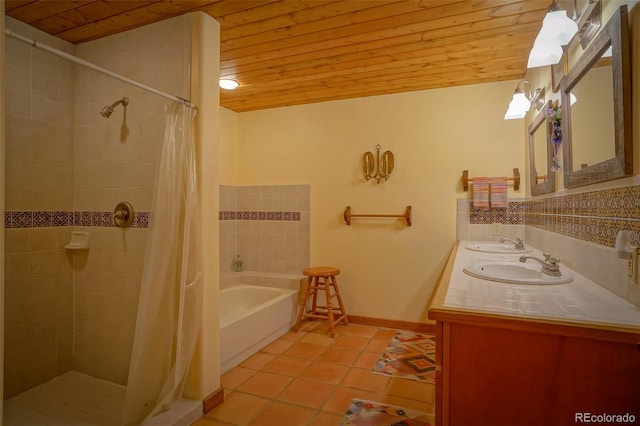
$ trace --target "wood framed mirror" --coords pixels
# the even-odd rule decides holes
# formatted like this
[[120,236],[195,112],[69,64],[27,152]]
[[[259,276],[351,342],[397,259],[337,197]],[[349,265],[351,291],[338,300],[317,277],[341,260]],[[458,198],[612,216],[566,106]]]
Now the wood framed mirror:
[[623,4],[614,14],[564,78],[561,85],[564,182],[566,189],[627,176],[633,174],[633,155],[631,125],[631,80],[628,20],[627,6]]
[[528,128],[529,140],[530,189],[533,196],[553,192],[555,188],[555,174],[551,168],[553,152],[550,139],[552,124],[546,120],[546,110],[552,106],[552,102],[550,100],[545,107],[539,112]]

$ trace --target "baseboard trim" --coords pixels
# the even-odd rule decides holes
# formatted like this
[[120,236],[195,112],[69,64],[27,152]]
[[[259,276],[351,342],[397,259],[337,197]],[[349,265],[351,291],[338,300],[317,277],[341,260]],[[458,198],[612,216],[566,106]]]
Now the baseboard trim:
[[435,321],[423,322],[417,322],[401,320],[396,320],[352,315],[348,315],[349,322],[355,324],[381,327],[404,330],[435,334],[436,329],[435,325]]
[[222,386],[215,391],[203,399],[203,413],[205,414],[212,410],[216,407],[220,405],[224,402],[224,390]]

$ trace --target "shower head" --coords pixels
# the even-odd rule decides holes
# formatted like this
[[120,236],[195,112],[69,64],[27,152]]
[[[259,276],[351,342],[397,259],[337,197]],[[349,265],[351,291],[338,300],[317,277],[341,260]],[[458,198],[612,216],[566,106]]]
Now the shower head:
[[119,104],[123,104],[123,106],[127,106],[129,102],[129,100],[127,97],[123,97],[123,98],[108,106],[106,106],[101,110],[100,114],[105,118],[109,118],[112,113],[114,112],[114,108]]

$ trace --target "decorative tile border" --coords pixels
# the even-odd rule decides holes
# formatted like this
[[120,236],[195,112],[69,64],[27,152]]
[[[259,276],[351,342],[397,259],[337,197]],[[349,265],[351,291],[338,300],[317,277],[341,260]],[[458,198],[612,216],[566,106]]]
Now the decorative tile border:
[[531,226],[590,242],[610,247],[614,246],[617,233],[621,230],[629,230],[634,232],[634,245],[640,244],[640,186],[630,186],[618,188],[530,200],[526,202],[525,224]]
[[253,221],[257,220],[264,221],[301,221],[301,212],[281,211],[219,211],[219,220],[240,220]]
[[[113,213],[109,211],[5,211],[4,218],[4,225],[5,229],[35,228],[46,227],[71,226],[108,227],[115,227],[113,220]],[[130,227],[133,228],[148,228],[151,215],[149,211],[134,212],[134,219]]]
[[525,223],[525,202],[519,201],[509,201],[507,207],[503,208],[491,208],[487,210],[481,210],[473,207],[472,201],[469,204],[469,224],[489,224],[496,223],[516,225],[520,225]]

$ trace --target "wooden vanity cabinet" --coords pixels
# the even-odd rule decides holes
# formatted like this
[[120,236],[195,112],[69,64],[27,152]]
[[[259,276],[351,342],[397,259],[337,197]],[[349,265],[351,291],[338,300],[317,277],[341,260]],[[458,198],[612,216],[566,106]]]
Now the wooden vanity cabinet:
[[437,363],[441,368],[436,377],[436,420],[438,425],[447,426],[487,425],[500,426],[575,425],[578,413],[603,414],[631,414],[640,422],[640,350],[638,343],[640,337],[599,330],[577,329],[549,324],[537,324],[468,315],[440,315],[434,311],[437,339]]
[[[575,416],[600,415],[635,415],[635,421],[627,424],[640,424],[640,329],[606,324],[581,324],[542,319],[533,319],[443,307],[451,275],[457,248],[456,242],[427,315],[436,322],[436,425],[441,426],[546,426],[588,424]],[[625,424],[621,422],[597,423],[590,424]]]

